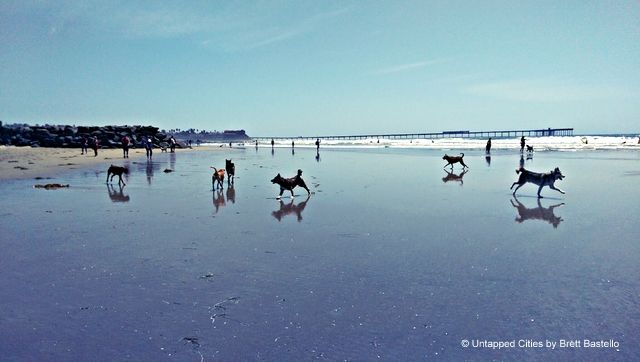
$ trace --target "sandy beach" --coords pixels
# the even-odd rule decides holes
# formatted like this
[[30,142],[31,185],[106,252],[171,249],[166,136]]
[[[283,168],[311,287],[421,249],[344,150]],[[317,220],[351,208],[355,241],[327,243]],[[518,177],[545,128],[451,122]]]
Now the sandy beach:
[[[3,203],[0,242],[3,254],[0,266],[0,334],[2,354],[14,360],[139,360],[431,360],[636,360],[640,358],[638,284],[640,250],[637,241],[639,153],[635,151],[540,152],[522,160],[528,169],[546,171],[559,166],[566,178],[556,184],[565,194],[545,188],[539,201],[535,196],[538,187],[526,184],[514,198],[509,189],[521,159],[518,151],[497,151],[487,158],[483,152],[465,151],[468,170],[443,168],[442,150],[401,149],[345,150],[236,149],[218,151],[158,153],[151,163],[132,153],[126,187],[105,184],[103,164],[89,164],[60,173],[53,181],[71,185],[59,190],[35,189],[33,179],[0,181]],[[293,176],[300,168],[312,194],[296,189],[296,198],[275,199],[279,189],[269,181],[274,175]],[[226,158],[234,159],[237,175],[234,184],[212,191],[210,165],[223,165]],[[558,347],[560,342],[586,340],[608,342],[605,347]],[[499,350],[485,346],[496,341],[515,343]],[[85,157],[63,158],[61,153],[51,167]],[[120,154],[114,151],[99,162],[115,161]],[[554,341],[555,349],[530,346]]]
[[[100,149],[96,157],[90,148],[88,153],[83,155],[80,149],[70,148],[51,148],[41,147],[37,148],[27,147],[0,146],[0,180],[33,179],[47,179],[69,171],[85,168],[89,166],[112,163],[116,164],[121,163],[125,160],[121,149]],[[129,160],[133,161],[146,158],[145,150],[132,148],[129,152]],[[198,147],[193,149],[176,149],[177,153],[197,151],[204,151],[220,149],[219,147]],[[154,149],[154,156],[162,153],[160,149]]]

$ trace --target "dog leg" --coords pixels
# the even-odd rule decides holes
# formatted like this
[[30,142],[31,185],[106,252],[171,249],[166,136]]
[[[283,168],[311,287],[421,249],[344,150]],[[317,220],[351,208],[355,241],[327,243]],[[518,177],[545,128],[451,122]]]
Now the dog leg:
[[107,174],[106,183],[109,183],[109,178],[110,174],[109,173]]
[[565,192],[560,189],[555,187],[554,185],[553,185],[548,186],[552,189],[557,191],[563,194],[565,194]]
[[284,191],[284,188],[281,187],[280,190],[280,192],[278,196],[277,195],[277,199],[280,199],[281,198]]
[[293,187],[290,191],[291,193],[291,198],[293,199],[295,196],[293,191]]
[[540,195],[541,190],[543,189],[544,185],[540,185],[538,189],[538,190],[537,194],[538,198],[542,198],[544,197]]
[[[515,194],[519,188],[523,186],[523,184],[518,184],[518,188],[517,186],[516,188],[513,192],[514,197],[515,195]],[[514,184],[516,184],[515,182]],[[513,185],[512,186],[513,188]]]

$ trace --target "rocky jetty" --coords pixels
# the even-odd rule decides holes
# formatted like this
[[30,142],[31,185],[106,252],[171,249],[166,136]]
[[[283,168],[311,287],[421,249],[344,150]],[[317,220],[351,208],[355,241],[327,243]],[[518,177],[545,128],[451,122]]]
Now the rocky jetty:
[[40,147],[80,148],[84,138],[90,139],[95,136],[99,141],[101,148],[121,148],[121,140],[124,135],[130,137],[133,147],[143,147],[144,138],[151,137],[155,146],[158,147],[167,142],[169,138],[167,134],[159,132],[159,128],[151,126],[100,126],[38,125],[33,126],[22,124],[3,125],[0,122],[0,144],[5,145]]

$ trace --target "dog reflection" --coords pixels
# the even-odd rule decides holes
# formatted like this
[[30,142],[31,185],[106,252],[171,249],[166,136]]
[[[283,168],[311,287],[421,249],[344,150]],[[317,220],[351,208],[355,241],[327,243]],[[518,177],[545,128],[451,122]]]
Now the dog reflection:
[[108,191],[109,197],[112,202],[127,202],[131,201],[129,195],[125,195],[123,191],[123,186],[119,184],[118,187],[118,191],[114,188],[113,184],[107,184]]
[[558,226],[563,220],[562,218],[555,215],[554,213],[554,209],[560,206],[564,205],[564,203],[560,203],[546,208],[542,207],[541,202],[539,198],[537,200],[538,208],[528,208],[524,205],[516,198],[514,196],[515,202],[510,200],[512,205],[518,210],[518,215],[515,220],[516,222],[521,223],[527,220],[542,220],[552,224],[554,228],[557,228]]
[[215,208],[215,213],[218,213],[220,207],[222,207],[226,205],[224,194],[222,189],[218,189],[213,191],[212,203]]
[[226,192],[226,199],[232,203],[236,204],[235,203],[236,193],[233,184],[229,184],[227,189]]
[[463,179],[464,175],[469,171],[465,169],[459,174],[455,174],[445,169],[445,171],[447,175],[441,179],[445,183],[451,182],[452,181],[456,182],[460,182],[461,187],[463,184]]
[[296,214],[297,219],[298,223],[302,221],[302,213],[306,206],[309,200],[308,196],[305,201],[295,204],[293,198],[289,203],[285,204],[281,199],[280,202],[280,209],[272,212],[272,216],[279,221],[284,217],[291,214]]

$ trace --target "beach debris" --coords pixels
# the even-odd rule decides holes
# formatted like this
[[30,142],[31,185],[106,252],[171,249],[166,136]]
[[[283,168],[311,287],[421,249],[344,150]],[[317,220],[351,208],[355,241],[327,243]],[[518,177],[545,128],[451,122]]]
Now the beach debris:
[[199,277],[201,278],[199,279],[210,279],[214,277],[214,274],[212,273],[208,273]]
[[175,171],[170,169],[168,169],[168,168],[163,171],[165,173],[170,173]]
[[23,166],[15,166],[14,169],[27,170],[28,170],[28,168]]
[[57,189],[62,188],[69,188],[69,184],[64,185],[62,184],[56,183],[52,183],[50,184],[38,184],[34,185],[34,188],[43,188],[47,190]]
[[195,336],[186,336],[188,337],[183,337],[182,340],[183,341],[186,343],[190,343],[194,345],[199,346],[200,345],[198,339],[199,341],[199,338]]

